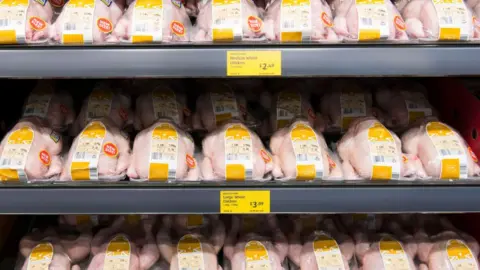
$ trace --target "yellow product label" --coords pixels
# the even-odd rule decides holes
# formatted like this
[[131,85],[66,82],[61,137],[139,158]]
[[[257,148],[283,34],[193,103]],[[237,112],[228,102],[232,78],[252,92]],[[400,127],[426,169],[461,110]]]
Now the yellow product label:
[[70,0],[66,5],[63,10],[64,14],[64,23],[62,26],[62,35],[61,40],[62,44],[85,44],[93,42],[93,31],[92,27],[97,27],[94,21],[94,16],[95,0]]
[[278,94],[276,108],[276,115],[277,119],[276,123],[277,129],[283,128],[288,126],[291,122],[294,117],[302,115],[302,103],[301,96],[298,92],[292,91],[283,91]]
[[356,0],[356,6],[358,14],[358,24],[359,28],[358,36],[358,40],[362,41],[373,40],[378,40],[383,39],[388,37],[389,33],[389,25],[394,22],[388,22],[388,14],[386,5],[384,0]]
[[398,179],[400,176],[400,157],[395,140],[389,130],[384,127],[381,123],[376,121],[371,126],[368,131],[368,136],[370,151],[370,156],[372,164],[372,174],[371,178],[375,180],[376,179],[382,180],[389,179]]
[[348,129],[352,121],[359,117],[366,116],[366,108],[365,95],[364,93],[352,92],[342,90],[340,97],[341,121],[340,125],[342,132]]
[[311,127],[302,123],[297,123],[291,130],[290,134],[296,162],[296,180],[307,180],[322,179],[324,171],[323,164],[323,159],[321,146],[319,145],[317,135]]
[[77,139],[77,144],[70,168],[72,180],[98,180],[98,162],[101,151],[103,147],[103,142],[106,135],[106,129],[103,123],[99,121],[93,121],[87,125]]
[[0,18],[2,18],[2,23],[0,26],[0,44],[10,44],[25,43],[25,29],[27,21],[27,9],[29,4],[29,0],[4,0],[0,2]]
[[411,270],[409,261],[406,253],[403,248],[402,244],[393,238],[388,236],[386,236],[380,240],[379,245],[379,249],[381,254],[384,267],[385,270]]
[[52,261],[54,252],[52,244],[48,242],[44,242],[44,243],[37,244],[32,250],[28,258],[27,270],[48,270],[50,269],[50,265]]
[[87,121],[93,119],[98,118],[105,117],[109,116],[111,109],[113,97],[113,93],[110,91],[98,90],[94,90],[90,95],[88,100],[87,111],[87,118],[86,116]]
[[343,257],[341,253],[340,249],[337,243],[334,239],[322,232],[318,232],[313,243],[313,249],[318,269],[331,269],[346,270],[343,262]]
[[224,91],[212,91],[209,93],[212,104],[215,117],[215,121],[217,126],[233,118],[236,118],[240,116],[239,110],[236,97],[234,92],[229,90]]
[[448,259],[452,267],[452,270],[475,270],[479,269],[479,267],[475,256],[467,245],[463,241],[455,239],[447,241],[446,247],[446,251],[448,256]]
[[212,3],[212,23],[213,28],[212,33],[214,41],[240,41],[243,35],[242,30],[242,20],[241,13],[242,9],[240,0],[213,0]]
[[34,132],[31,128],[27,127],[23,127],[12,132],[8,136],[8,138],[0,157],[0,180],[5,181],[9,181],[28,180],[25,171],[25,166],[34,137]]
[[202,226],[204,222],[203,215],[198,215],[190,214],[192,215],[187,215],[187,227],[197,227]]
[[310,0],[283,0],[281,4],[281,17],[280,27],[281,32],[280,39],[281,42],[299,42],[306,41],[310,40],[312,31],[312,13]]
[[225,175],[227,181],[232,180],[236,181],[241,180],[252,179],[253,161],[253,154],[252,149],[253,145],[251,135],[247,128],[240,124],[230,124],[225,131]]
[[104,262],[103,270],[130,270],[130,265],[131,245],[128,239],[125,235],[117,235],[110,241],[107,247]]
[[245,246],[245,251],[244,249],[245,257],[245,269],[266,270],[272,270],[271,266],[268,252],[264,245],[259,241],[249,241]]
[[176,174],[178,151],[178,134],[176,128],[171,124],[167,123],[163,123],[156,126],[152,133],[150,154],[149,171],[149,180],[165,181],[169,179],[175,179]]
[[281,51],[271,51],[264,50],[260,51],[227,51],[227,76],[282,76],[282,56]]
[[131,28],[133,31],[131,38],[132,43],[145,43],[158,42],[162,41],[163,35],[163,27],[164,19],[163,0],[136,0],[134,10],[134,14],[132,17],[132,26]]
[[457,135],[450,127],[440,122],[429,122],[426,126],[426,130],[437,152],[441,167],[440,176],[441,179],[452,179],[467,178],[468,171],[467,166],[467,158],[466,153],[463,148],[462,138]]
[[175,123],[180,124],[180,115],[175,93],[169,89],[167,90],[154,90],[152,93],[153,108],[155,119],[167,118],[173,120]]
[[178,255],[177,256],[179,269],[186,270],[204,270],[205,266],[203,254],[202,247],[200,240],[195,236],[190,234],[187,234],[180,239],[177,245],[177,251]]
[[264,213],[270,213],[270,190],[264,191],[220,191],[220,213],[237,214]]

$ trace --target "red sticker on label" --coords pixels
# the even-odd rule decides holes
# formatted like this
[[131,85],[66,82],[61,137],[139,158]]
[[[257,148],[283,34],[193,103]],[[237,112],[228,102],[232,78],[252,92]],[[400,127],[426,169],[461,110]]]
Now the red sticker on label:
[[112,157],[116,157],[118,154],[118,149],[116,145],[110,142],[106,143],[105,143],[103,147],[103,150],[106,155]]
[[120,108],[119,113],[119,114],[123,121],[127,121],[128,119],[128,113],[124,108]]
[[478,159],[476,155],[473,151],[469,145],[468,148],[467,148],[471,157],[472,157],[473,161],[477,163],[478,161]]
[[196,162],[194,158],[188,154],[186,154],[186,162],[188,167],[192,169],[196,167]]
[[39,152],[39,158],[42,163],[47,166],[49,166],[51,163],[51,158],[50,154],[45,150],[43,150]]
[[30,26],[35,30],[38,31],[45,29],[47,24],[46,23],[43,19],[39,18],[40,17],[32,16],[34,17],[30,17],[29,22]]
[[247,18],[247,22],[250,29],[254,32],[260,32],[263,26],[263,21],[259,18],[255,16],[250,16]]
[[315,114],[311,108],[308,109],[308,114],[310,118],[315,119],[316,119],[316,115]]
[[333,27],[333,23],[331,18],[326,12],[322,12],[321,17],[322,20],[325,26],[329,27]]
[[113,28],[113,24],[106,18],[99,18],[97,21],[97,26],[100,31],[105,33],[109,33],[112,32]]
[[405,31],[406,29],[406,25],[403,19],[399,16],[395,16],[393,21],[396,28],[401,31]]
[[184,36],[185,34],[185,29],[184,25],[180,22],[173,20],[170,25],[170,30],[171,28],[172,32],[178,36]]
[[66,1],[60,0],[49,0],[50,4],[55,7],[58,7],[59,8],[64,6],[65,2]]
[[266,163],[268,163],[272,161],[272,160],[269,154],[263,149],[261,149],[260,152],[260,154],[262,158],[265,162]]

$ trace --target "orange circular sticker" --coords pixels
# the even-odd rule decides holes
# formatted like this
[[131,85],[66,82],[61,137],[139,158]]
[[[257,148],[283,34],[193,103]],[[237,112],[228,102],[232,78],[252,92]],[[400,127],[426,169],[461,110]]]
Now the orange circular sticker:
[[49,166],[51,163],[51,158],[50,154],[45,150],[43,150],[39,152],[39,158],[42,163],[47,166]]
[[408,158],[404,155],[402,155],[403,162],[406,163],[408,162]]
[[321,17],[322,20],[324,24],[328,27],[333,27],[333,23],[331,18],[326,12],[322,12]]
[[478,161],[478,159],[476,155],[473,151],[470,146],[468,146],[468,150],[471,157],[472,157],[473,161],[477,163]]
[[250,29],[254,32],[260,32],[262,28],[263,24],[263,21],[259,18],[255,16],[250,16],[247,18],[247,22]]
[[97,26],[100,31],[105,33],[109,33],[113,31],[113,24],[106,18],[100,18],[98,19],[97,20]]
[[406,26],[404,20],[399,16],[395,16],[393,21],[396,28],[401,31],[405,31],[406,30]]
[[260,152],[260,154],[262,158],[265,162],[266,163],[272,162],[270,161],[272,160],[269,154],[263,149],[261,149]]
[[34,30],[39,31],[45,29],[47,24],[46,23],[43,19],[39,18],[40,17],[32,16],[34,17],[30,17],[29,22],[30,25]]
[[173,20],[170,24],[170,28],[174,34],[176,34],[178,36],[184,36],[185,34],[185,29],[184,25],[180,22]]
[[118,149],[116,145],[110,142],[106,143],[105,143],[103,147],[103,150],[106,155],[112,157],[116,157],[118,154]]
[[65,3],[64,0],[49,0],[50,4],[55,7],[59,7],[57,8],[63,7]]
[[308,114],[310,118],[315,119],[316,119],[316,115],[315,114],[311,108],[308,109]]
[[196,167],[196,163],[195,159],[191,156],[192,155],[186,154],[186,162],[188,167],[192,169]]
[[122,120],[127,121],[128,119],[128,113],[124,108],[120,108],[119,113],[119,114],[122,119]]
[[329,165],[330,170],[334,169],[337,166],[335,161],[329,156],[331,155],[327,155],[328,159]]

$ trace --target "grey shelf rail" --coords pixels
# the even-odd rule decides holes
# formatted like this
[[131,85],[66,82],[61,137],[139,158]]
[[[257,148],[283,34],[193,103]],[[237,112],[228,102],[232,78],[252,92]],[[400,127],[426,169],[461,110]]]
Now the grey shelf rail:
[[464,44],[448,44],[407,45],[389,44],[376,45],[372,44],[352,45],[344,44],[332,46],[324,45],[277,45],[273,44],[257,45],[248,44],[230,45],[200,45],[168,46],[164,45],[150,46],[87,46],[83,47],[59,46],[44,47],[40,46],[0,46],[0,77],[7,78],[104,78],[149,77],[227,77],[227,52],[277,51],[281,52],[281,76],[293,77],[312,76],[439,76],[462,75],[478,75],[480,68],[480,46]]
[[275,183],[264,184],[246,183],[231,183],[215,184],[193,183],[171,184],[143,183],[132,183],[126,182],[113,184],[99,183],[37,184],[0,184],[0,214],[94,214],[167,213],[220,213],[221,198],[220,193],[224,191],[269,191],[270,213],[407,213],[420,212],[443,213],[480,212],[480,185],[469,181],[445,182],[434,181],[408,184],[390,182],[374,183]]

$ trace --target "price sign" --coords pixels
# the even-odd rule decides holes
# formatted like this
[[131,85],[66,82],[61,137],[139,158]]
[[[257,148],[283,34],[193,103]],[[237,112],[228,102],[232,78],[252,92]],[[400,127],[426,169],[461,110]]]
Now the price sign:
[[220,191],[220,212],[223,213],[237,214],[260,213],[270,213],[270,191]]
[[227,76],[282,76],[282,62],[281,51],[227,51]]

